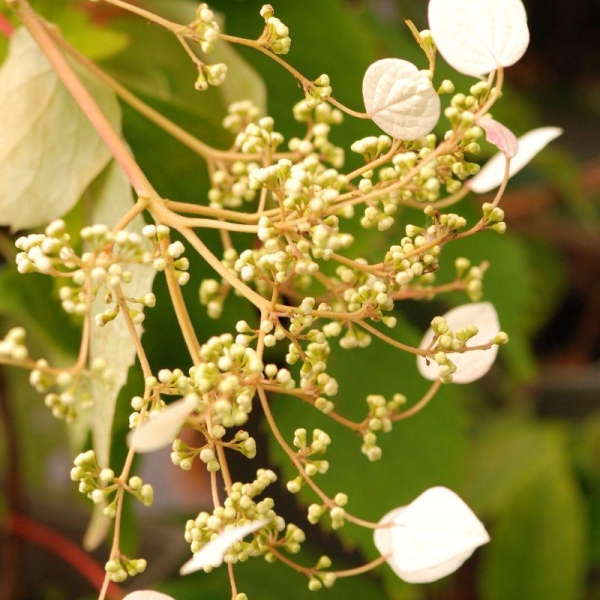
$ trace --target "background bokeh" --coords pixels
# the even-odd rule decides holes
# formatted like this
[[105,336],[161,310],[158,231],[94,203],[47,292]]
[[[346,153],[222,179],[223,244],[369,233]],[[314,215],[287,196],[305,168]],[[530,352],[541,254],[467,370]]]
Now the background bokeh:
[[[493,540],[453,576],[430,586],[407,586],[386,567],[319,592],[325,600],[364,598],[382,600],[594,600],[600,597],[600,54],[597,50],[600,14],[598,0],[526,1],[532,36],[531,47],[522,61],[507,71],[507,88],[494,116],[519,134],[541,125],[563,126],[565,134],[510,183],[503,205],[510,231],[505,235],[484,234],[448,246],[446,279],[451,279],[454,256],[492,263],[484,281],[485,299],[493,302],[511,339],[491,373],[477,385],[446,387],[422,414],[397,426],[383,445],[383,461],[371,465],[360,452],[360,440],[289,398],[275,401],[276,419],[288,434],[297,426],[326,428],[334,440],[330,450],[331,471],[322,483],[327,492],[347,491],[352,512],[374,520],[434,485],[447,485],[459,493],[487,525]],[[73,455],[63,425],[50,419],[40,397],[29,389],[26,374],[3,370],[0,385],[2,424],[0,438],[0,600],[93,598],[93,589],[81,574],[84,563],[77,549],[87,525],[89,506],[67,478]],[[276,128],[288,136],[301,132],[290,111],[301,94],[292,78],[264,56],[241,49],[230,69],[231,88],[200,94],[193,89],[194,69],[174,40],[156,27],[98,3],[59,0],[31,0],[42,15],[59,24],[66,38],[151,104],[201,138],[224,148],[229,141],[218,125],[233,94],[251,95],[276,119]],[[379,57],[403,57],[425,67],[425,62],[402,20],[412,19],[420,30],[426,27],[426,2],[420,0],[282,0],[273,3],[277,14],[291,29],[292,43],[289,61],[308,77],[330,74],[335,96],[351,107],[361,109],[360,81],[367,66]],[[199,471],[185,474],[170,466],[167,452],[150,456],[140,466],[144,477],[156,483],[156,506],[146,511],[129,505],[125,549],[149,558],[148,572],[130,585],[161,588],[180,600],[229,598],[225,571],[179,578],[175,574],[189,552],[181,534],[185,520],[210,504],[205,479]],[[25,324],[33,338],[32,353],[67,361],[77,348],[77,326],[61,314],[51,282],[38,275],[18,276],[14,270],[10,231],[1,235],[0,334],[16,323]],[[334,353],[332,361],[340,387],[339,410],[351,417],[363,416],[365,395],[403,393],[413,402],[426,389],[411,358],[376,342],[369,349]],[[191,202],[205,202],[207,179],[201,160],[124,106],[124,136],[161,195]],[[291,570],[256,559],[239,567],[240,588],[253,600],[302,600],[310,596],[305,580]],[[347,526],[337,534],[307,526],[308,542],[300,560],[307,565],[325,550],[342,566],[354,567],[376,556],[370,532]],[[154,369],[189,365],[169,310],[166,287],[156,278],[158,307],[147,313],[145,343]],[[232,298],[220,322],[209,321],[197,301],[197,285],[210,271],[197,261],[191,265],[192,281],[184,290],[201,338],[233,329],[236,320],[256,318],[245,302]],[[458,294],[432,303],[407,303],[398,308],[397,336],[416,342],[432,316],[466,300]],[[211,4],[223,14],[227,32],[254,38],[261,32],[260,0],[217,0]],[[258,466],[272,465],[284,479],[291,469],[255,413],[252,423],[261,448],[256,462],[233,458],[234,478],[247,481]],[[420,213],[407,211],[389,232],[361,234],[353,253],[378,255],[402,235],[401,223],[424,221]],[[113,448],[114,465],[122,461],[129,398],[139,390],[140,376],[132,372],[119,401]],[[286,492],[273,492],[279,512],[301,525],[309,493],[294,501]],[[377,132],[372,124],[347,118],[334,141],[348,148],[355,139]],[[165,16],[195,6],[185,0],[139,0]],[[467,91],[473,80],[453,73],[440,59],[438,79],[451,78],[459,91]],[[458,210],[473,222],[482,199],[468,197]],[[93,558],[101,566],[108,552],[102,547]],[[350,167],[358,160],[347,152]],[[70,538],[76,546],[60,546]],[[1,40],[2,57],[8,42]]]

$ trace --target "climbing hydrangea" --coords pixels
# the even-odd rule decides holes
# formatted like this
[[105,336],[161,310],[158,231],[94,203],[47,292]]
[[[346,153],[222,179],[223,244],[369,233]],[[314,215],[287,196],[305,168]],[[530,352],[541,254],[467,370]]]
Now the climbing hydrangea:
[[[337,442],[325,429],[296,428],[290,440],[279,430],[270,406],[274,394],[303,402],[357,434],[357,443],[368,461],[382,460],[380,437],[393,431],[394,424],[423,410],[442,385],[471,382],[485,375],[508,338],[491,303],[481,302],[488,263],[474,264],[462,256],[451,263],[452,282],[438,283],[438,273],[448,269],[445,245],[482,232],[505,233],[504,211],[498,206],[508,179],[561,131],[554,128],[539,129],[519,139],[488,114],[501,95],[503,70],[522,56],[529,38],[522,0],[429,0],[429,30],[412,31],[430,65],[422,70],[402,59],[386,57],[367,68],[362,85],[366,113],[350,109],[334,99],[332,79],[324,73],[311,82],[282,58],[291,48],[290,30],[267,4],[259,11],[265,26],[255,40],[223,34],[216,14],[202,2],[192,23],[178,24],[144,11],[143,16],[173,32],[197,67],[196,90],[225,83],[227,64],[205,62],[191,49],[196,43],[203,57],[225,42],[247,45],[274,59],[297,79],[302,90],[291,112],[304,131],[287,140],[272,119],[247,100],[231,103],[222,124],[234,139],[228,151],[197,144],[209,167],[210,186],[205,203],[187,204],[162,199],[146,180],[129,181],[140,195],[136,204],[113,226],[95,222],[77,231],[61,219],[51,221],[42,233],[29,233],[16,239],[18,273],[39,273],[55,278],[62,309],[84,325],[78,362],[66,368],[30,356],[23,327],[12,328],[0,342],[0,363],[28,369],[31,383],[55,416],[71,424],[94,405],[94,385],[112,386],[116,379],[107,357],[93,355],[91,342],[99,331],[124,331],[134,345],[143,375],[143,384],[130,401],[128,457],[119,475],[90,448],[76,456],[70,479],[115,525],[116,536],[106,566],[107,578],[118,583],[145,570],[146,560],[126,557],[120,550],[118,532],[126,493],[149,507],[154,489],[131,471],[133,455],[170,447],[172,463],[187,472],[196,462],[209,473],[214,506],[187,520],[184,535],[193,556],[181,569],[182,575],[260,557],[285,563],[306,576],[310,591],[332,586],[346,572],[333,570],[328,555],[308,567],[293,561],[306,537],[301,525],[284,521],[266,490],[278,482],[274,471],[259,466],[251,483],[232,480],[226,457],[234,451],[253,461],[259,453],[249,417],[260,409],[275,440],[298,473],[283,484],[292,495],[308,489],[314,498],[305,515],[309,526],[325,520],[334,531],[348,525],[372,527],[381,557],[368,567],[387,562],[398,575],[409,582],[433,581],[452,572],[490,537],[481,523],[459,497],[443,487],[427,490],[408,506],[393,510],[378,523],[369,523],[353,513],[352,500],[342,489],[330,497],[319,485],[330,469],[328,449]],[[336,409],[339,386],[329,362],[334,349],[361,351],[375,338],[416,356],[416,371],[432,382],[422,399],[406,397],[401,389],[389,398],[374,393],[366,396],[362,420],[353,422]],[[141,337],[145,311],[157,304],[153,292],[131,292],[141,270],[163,274],[192,366],[151,369]],[[412,347],[395,334],[398,304],[404,300],[432,300],[457,290],[471,302],[434,317],[419,346]],[[254,319],[239,320],[234,329],[200,341],[179,288],[191,282],[198,290],[197,300],[216,321],[227,311],[231,294],[245,297],[255,308]],[[457,93],[451,79],[434,85],[436,47],[449,64],[468,76],[492,75]],[[373,121],[373,132],[344,148],[335,144],[334,128],[343,125],[344,114]],[[451,208],[470,191],[485,192],[499,187],[498,196],[482,205],[480,218],[473,224]],[[357,256],[354,249],[359,230],[394,231],[394,243]],[[214,272],[201,281],[190,270],[189,251],[196,251]],[[483,168],[474,160],[486,140],[502,151]],[[119,139],[120,158],[130,178],[142,171]],[[208,248],[196,229],[219,229],[221,248]],[[164,600],[167,596],[153,592],[132,592],[129,600]],[[351,172],[344,165],[348,150],[365,161]],[[401,219],[407,206],[421,212],[411,223]],[[119,0],[118,7],[140,14],[140,9]],[[173,126],[170,133],[183,139],[190,135]],[[133,226],[143,211],[149,224]],[[159,120],[148,106],[145,115]],[[482,35],[494,43],[483,46]]]

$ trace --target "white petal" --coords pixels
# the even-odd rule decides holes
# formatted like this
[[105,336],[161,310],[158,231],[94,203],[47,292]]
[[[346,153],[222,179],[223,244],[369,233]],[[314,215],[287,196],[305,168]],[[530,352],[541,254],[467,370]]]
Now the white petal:
[[506,157],[511,158],[515,157],[519,148],[519,143],[514,133],[505,126],[488,116],[484,116],[477,120],[477,124],[485,130],[487,141],[496,146]]
[[500,66],[507,67],[518,61],[523,55],[529,43],[529,35],[526,12],[521,0],[429,0],[429,26],[434,40],[440,52],[448,64],[461,73],[474,76],[482,76],[496,69]]
[[135,431],[131,432],[128,437],[128,443],[136,452],[140,453],[151,452],[171,444],[173,440],[181,428],[187,417],[193,412],[197,405],[197,398],[192,395],[190,395],[169,405],[159,414],[138,426]]
[[[511,161],[509,173],[511,177],[522,169],[542,150],[552,141],[562,134],[563,130],[557,127],[542,127],[529,132],[518,139],[518,152]],[[504,178],[505,166],[504,154],[500,153],[490,159],[483,167],[480,172],[467,183],[468,187],[476,193],[483,193],[488,192],[500,186]]]
[[414,140],[430,133],[436,125],[440,115],[440,99],[432,85],[431,80],[412,63],[399,59],[390,58],[377,61],[368,67],[363,80],[363,96],[367,114],[385,133],[397,139]]
[[[475,346],[485,344],[492,340],[500,330],[497,312],[491,303],[485,302],[464,305],[453,309],[443,316],[452,332],[475,324],[480,331],[467,342],[467,346]],[[495,360],[499,347],[495,345],[488,350],[472,351],[461,353],[448,353],[449,359],[456,365],[457,369],[453,376],[453,383],[469,383],[482,377],[488,372]],[[435,380],[439,379],[437,362],[431,361],[427,362],[424,357],[418,356],[417,361],[419,371],[426,379]],[[434,331],[430,328],[421,341],[420,348],[427,348],[434,337]]]
[[185,575],[204,569],[206,567],[216,568],[222,564],[225,555],[232,545],[241,540],[248,535],[262,528],[270,522],[268,519],[262,519],[248,524],[225,530],[216,538],[207,543],[200,551],[194,554],[192,558],[181,567],[180,574]]
[[[393,551],[392,536],[392,527],[383,527],[374,530],[374,542],[376,547],[382,556],[387,556],[391,555]],[[400,507],[395,509],[394,509],[382,517],[378,523],[381,525],[392,523],[397,516],[406,508],[404,507]]]
[[433,581],[452,573],[470,556],[477,547],[490,541],[489,535],[477,517],[458,495],[445,487],[436,487],[427,490],[406,507],[393,511],[384,517],[380,522],[387,522],[390,517],[394,525],[388,529],[391,542],[391,553],[383,554],[388,556],[388,562],[396,574],[404,580],[411,583],[423,583]]
[[125,596],[122,600],[175,600],[170,596],[159,592],[148,590],[139,590],[130,593]]

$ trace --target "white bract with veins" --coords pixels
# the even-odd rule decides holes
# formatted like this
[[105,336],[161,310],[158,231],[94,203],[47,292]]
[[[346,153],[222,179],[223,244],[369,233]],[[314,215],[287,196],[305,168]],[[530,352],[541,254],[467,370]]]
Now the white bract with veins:
[[440,116],[440,98],[433,87],[427,72],[419,71],[416,66],[406,60],[388,58],[376,62],[369,66],[363,80],[363,97],[368,116],[386,133],[395,138],[405,140],[414,140],[429,134],[437,123]]
[[168,406],[154,417],[149,419],[138,426],[135,431],[131,432],[128,437],[128,443],[136,452],[140,453],[151,452],[167,446],[171,444],[183,425],[188,416],[192,413],[197,406],[198,399],[195,395],[190,395],[173,403]]
[[[454,331],[474,325],[478,328],[478,333],[469,339],[467,347],[487,344],[493,340],[500,330],[497,312],[490,302],[482,302],[465,305],[452,309],[443,316],[450,330]],[[451,380],[455,383],[470,383],[482,377],[489,371],[497,356],[498,346],[494,345],[488,349],[463,352],[454,352],[448,351],[448,357],[457,368]],[[417,363],[419,371],[426,379],[435,380],[439,379],[438,366],[436,362],[432,360],[427,361],[426,357],[418,356]],[[420,348],[424,349],[429,347],[435,335],[431,327],[425,334],[420,344]]]
[[235,527],[224,531],[215,538],[202,547],[200,551],[195,553],[192,558],[181,567],[180,574],[185,575],[207,568],[215,568],[220,566],[224,559],[225,555],[236,542],[240,541],[249,534],[259,530],[270,522],[268,519],[262,519],[248,524]]
[[529,43],[529,35],[526,12],[521,0],[431,0],[429,4],[429,25],[432,36],[442,56],[456,70],[467,75],[479,77],[487,74],[501,67],[507,67],[517,62],[524,54]]
[[444,577],[455,571],[469,558],[476,548],[491,541],[485,528],[465,502],[455,492],[443,487],[435,487],[427,490],[406,507],[397,508],[387,514],[379,521],[379,525],[391,525],[375,530],[374,543],[379,551],[386,559],[389,565],[400,578],[410,583],[427,583]]
[[[511,161],[509,172],[510,177],[522,170],[533,158],[551,142],[562,134],[563,130],[557,127],[542,127],[529,132],[518,139],[518,152]],[[480,172],[467,183],[468,187],[476,193],[486,193],[500,186],[504,178],[505,172],[505,159],[502,153],[498,153],[483,166]]]

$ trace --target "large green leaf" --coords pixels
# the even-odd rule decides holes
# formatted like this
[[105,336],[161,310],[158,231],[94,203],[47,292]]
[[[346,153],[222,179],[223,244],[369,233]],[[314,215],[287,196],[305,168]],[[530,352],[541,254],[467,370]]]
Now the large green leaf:
[[572,429],[572,445],[571,452],[575,469],[580,478],[582,487],[585,491],[586,497],[586,508],[585,512],[588,520],[588,527],[590,542],[590,561],[595,569],[600,565],[600,512],[598,508],[600,504],[600,412],[596,412],[588,417],[583,423],[578,422]]
[[581,498],[564,463],[553,463],[524,486],[506,509],[502,517],[491,530],[492,542],[484,552],[480,586],[483,600],[577,600],[581,598],[585,582],[585,557],[586,541]]
[[[0,223],[19,229],[37,226],[63,215],[72,208],[90,183],[111,159],[109,150],[64,86],[41,50],[25,29],[19,29],[12,35],[9,55],[0,72],[0,198]],[[120,110],[114,94],[106,85],[82,70],[78,70],[80,76],[115,129],[120,130]]]
[[[111,433],[116,401],[120,390],[126,382],[129,367],[134,364],[136,355],[135,349],[122,314],[104,327],[98,327],[92,320],[92,329],[90,337],[90,361],[103,357],[113,374],[110,387],[95,379],[92,382],[92,394],[94,405],[91,424],[93,435],[93,442],[99,464],[105,465],[109,462]],[[112,228],[133,204],[131,187],[121,168],[113,161],[102,175],[94,181],[86,195],[91,201],[89,223],[100,223]],[[144,265],[131,265],[127,268],[133,273],[132,283],[124,285],[124,292],[128,297],[139,298],[150,292],[155,273],[152,267]],[[101,292],[92,303],[91,311],[92,317],[107,308]],[[126,230],[140,233],[144,223],[142,217],[138,215]],[[141,335],[142,329],[139,325],[137,334]]]
[[[305,0],[301,2],[282,2],[275,4],[276,16],[289,26],[292,45],[289,54],[283,57],[309,79],[314,79],[326,72],[331,78],[334,97],[359,111],[364,109],[361,90],[361,82],[367,67],[379,57],[376,41],[365,26],[359,13],[339,0]],[[292,115],[292,106],[304,97],[293,77],[272,60],[252,49],[240,48],[240,52],[261,74],[267,83],[268,93],[268,113],[275,118],[277,130],[284,132],[285,136],[303,134],[303,128],[294,121]],[[233,5],[228,0],[217,0],[211,5],[226,14],[226,29],[229,34],[256,39],[261,33],[265,23],[259,13],[263,0],[251,0]],[[372,122],[346,116],[343,128],[335,128],[331,136],[338,144],[348,147],[354,140],[367,135],[380,135],[380,130]]]
[[483,600],[497,600],[509,598],[513,600],[578,600],[584,584],[586,539],[582,499],[566,459],[566,438],[558,428],[514,416],[508,418],[496,417],[483,425],[478,432],[470,452],[471,457],[465,489],[465,498],[477,513],[488,523],[492,542],[483,551],[483,563],[479,583]]
[[[113,30],[94,22],[86,11],[90,7],[85,0],[32,0],[31,5],[45,20],[53,23],[59,27],[62,35],[72,45],[91,59],[98,60],[105,59],[118,53],[126,47],[129,41],[126,35]],[[3,59],[8,49],[8,39],[0,34],[0,60]],[[17,20],[11,9],[1,6],[0,13],[16,24]]]
[[[208,63],[226,61],[228,66],[228,79],[222,86],[202,92],[195,90],[196,68],[172,33],[155,26],[149,28],[145,21],[136,16],[125,13],[112,23],[117,30],[127,34],[134,42],[115,60],[108,61],[106,65],[122,83],[144,96],[192,113],[202,126],[209,129],[202,134],[203,139],[215,143],[214,128],[219,127],[228,104],[237,100],[251,99],[264,111],[265,89],[262,79],[242,57],[227,43],[221,42],[212,54],[206,57]],[[186,0],[152,0],[144,3],[145,8],[176,22],[187,23],[194,20],[197,3]],[[215,136],[217,141],[223,134]]]
[[555,464],[564,464],[564,439],[556,429],[539,425],[532,421],[515,416],[490,419],[480,427],[472,443],[465,487],[466,497],[476,513],[487,518],[493,518],[506,514],[518,494],[542,473],[553,469]]

